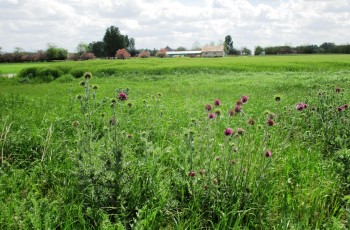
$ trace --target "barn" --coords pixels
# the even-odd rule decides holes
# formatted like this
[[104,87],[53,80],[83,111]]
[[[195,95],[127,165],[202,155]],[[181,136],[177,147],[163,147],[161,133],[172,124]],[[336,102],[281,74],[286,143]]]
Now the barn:
[[207,47],[203,47],[201,51],[201,56],[204,57],[224,57],[225,53],[224,50],[224,46],[205,46]]

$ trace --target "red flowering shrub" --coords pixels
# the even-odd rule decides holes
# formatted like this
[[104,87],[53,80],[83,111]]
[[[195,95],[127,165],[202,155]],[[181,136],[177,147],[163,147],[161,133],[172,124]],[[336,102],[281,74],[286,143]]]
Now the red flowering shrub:
[[118,59],[126,59],[131,57],[130,53],[125,49],[123,48],[124,49],[119,49],[116,53],[115,57]]

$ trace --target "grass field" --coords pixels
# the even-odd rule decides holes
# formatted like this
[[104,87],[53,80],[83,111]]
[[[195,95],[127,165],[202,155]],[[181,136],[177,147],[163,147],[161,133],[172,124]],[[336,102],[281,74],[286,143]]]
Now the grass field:
[[[17,73],[22,77],[26,68],[35,68],[35,75],[23,76],[27,83],[20,83],[19,76],[11,79],[0,78],[0,164],[0,229],[209,229],[349,229],[350,207],[350,149],[349,113],[350,59],[347,55],[298,56],[231,57],[212,59],[179,58],[169,59],[97,60],[93,61],[13,64],[0,64],[0,73]],[[60,76],[46,78],[47,69],[58,70]],[[92,72],[92,78],[76,78],[86,71]]]

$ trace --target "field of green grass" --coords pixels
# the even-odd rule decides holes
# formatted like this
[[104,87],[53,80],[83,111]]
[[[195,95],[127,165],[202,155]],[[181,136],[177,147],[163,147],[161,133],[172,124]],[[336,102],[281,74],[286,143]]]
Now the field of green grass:
[[[0,229],[347,229],[350,225],[350,138],[349,123],[350,55],[297,55],[292,56],[230,57],[211,59],[184,58],[112,60],[99,60],[80,62],[29,63],[21,64],[0,64],[0,74],[12,73],[19,74],[14,78],[0,78]],[[91,79],[83,73],[92,72]]]

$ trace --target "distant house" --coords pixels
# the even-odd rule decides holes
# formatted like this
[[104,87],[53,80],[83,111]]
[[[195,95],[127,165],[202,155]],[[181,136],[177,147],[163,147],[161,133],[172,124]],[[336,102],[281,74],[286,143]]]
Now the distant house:
[[204,57],[225,57],[224,46],[205,46],[207,47],[203,47],[201,51],[201,56]]
[[224,57],[225,53],[224,52],[224,46],[208,46],[204,47],[199,51],[174,51],[168,46],[163,49],[167,49],[166,54],[168,57]]

